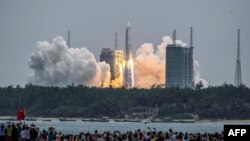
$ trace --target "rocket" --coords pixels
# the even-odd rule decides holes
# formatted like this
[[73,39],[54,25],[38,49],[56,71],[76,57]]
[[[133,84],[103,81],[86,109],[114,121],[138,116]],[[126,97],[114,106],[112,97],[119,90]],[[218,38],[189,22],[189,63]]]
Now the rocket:
[[129,22],[128,25],[126,29],[125,36],[125,59],[124,76],[124,87],[127,88],[133,88],[134,86],[134,76],[133,65],[132,52],[131,48],[132,46],[130,36],[130,32],[131,28]]
[[126,36],[125,41],[125,60],[128,61],[130,59],[132,59],[131,46],[132,46],[131,43],[130,34],[131,26],[130,28],[130,24],[128,21],[128,25],[126,29],[126,33],[125,38]]

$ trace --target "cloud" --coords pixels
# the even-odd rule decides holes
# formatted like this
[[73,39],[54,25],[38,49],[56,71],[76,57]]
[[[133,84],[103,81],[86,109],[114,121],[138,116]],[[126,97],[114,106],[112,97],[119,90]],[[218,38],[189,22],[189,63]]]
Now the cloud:
[[109,65],[104,62],[97,62],[93,54],[88,49],[84,47],[80,48],[69,48],[66,43],[60,35],[53,40],[51,44],[46,41],[42,42],[38,42],[38,43],[31,56],[28,63],[33,72],[28,78],[28,82],[33,84],[47,86],[61,86],[61,87],[72,84],[78,85],[97,86],[101,86],[103,82],[105,84],[109,83],[110,75],[110,69]]
[[166,83],[165,82],[165,57],[166,47],[168,44],[172,44],[172,38],[168,36],[164,36],[162,39],[162,43],[155,49],[152,44],[148,43],[146,43],[142,44],[140,48],[136,50],[136,55],[134,60],[135,82],[135,86],[141,88],[149,88],[153,85],[157,84],[157,85]]
[[195,84],[200,83],[198,82],[202,82],[204,88],[206,88],[210,85],[209,84],[206,80],[201,78],[200,73],[200,66],[198,61],[196,60],[194,60],[194,72]]

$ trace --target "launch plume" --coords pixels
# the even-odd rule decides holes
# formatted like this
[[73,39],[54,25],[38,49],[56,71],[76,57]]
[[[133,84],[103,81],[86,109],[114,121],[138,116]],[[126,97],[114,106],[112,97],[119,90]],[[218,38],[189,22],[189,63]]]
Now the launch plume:
[[195,84],[202,82],[200,83],[202,83],[204,88],[206,88],[210,85],[209,84],[206,80],[201,78],[200,75],[200,66],[198,61],[196,60],[194,60],[194,72]]
[[[137,49],[135,58],[134,62],[135,78],[135,86],[141,88],[149,88],[153,86],[154,85],[163,85],[165,82],[165,76],[166,48],[168,45],[173,43],[172,38],[169,36],[164,36],[162,39],[162,43],[155,48],[154,48],[152,44],[148,43],[143,43],[139,49]],[[194,60],[194,69],[195,83],[202,81],[205,88],[209,85],[208,84],[206,80],[200,78],[200,68],[199,64],[197,60]],[[185,43],[180,40],[176,40],[176,44],[177,44],[183,47],[187,47],[186,43]]]
[[166,36],[162,38],[162,43],[155,49],[152,44],[148,43],[146,43],[142,44],[140,48],[136,50],[136,56],[134,61],[135,77],[135,86],[141,88],[149,88],[153,85],[164,84],[165,82],[165,57],[166,47],[168,44],[172,44],[172,42],[171,37],[167,36]]
[[33,84],[45,86],[59,86],[61,87],[72,84],[79,85],[96,86],[100,86],[103,84],[109,85],[110,77],[110,66],[104,62],[97,62],[93,54],[88,49],[84,47],[80,48],[69,48],[64,40],[61,36],[57,36],[51,44],[46,41],[42,42],[38,42],[37,46],[34,50],[30,58],[28,63],[33,72],[28,78],[28,82]]

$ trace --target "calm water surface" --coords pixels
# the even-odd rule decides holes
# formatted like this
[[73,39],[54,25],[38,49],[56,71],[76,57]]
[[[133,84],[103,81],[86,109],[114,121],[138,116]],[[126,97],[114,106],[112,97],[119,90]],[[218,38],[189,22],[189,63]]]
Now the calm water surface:
[[[103,122],[71,121],[41,121],[37,120],[39,121],[26,121],[27,124],[35,124],[41,130],[46,130],[50,127],[54,127],[58,132],[60,131],[65,134],[77,134],[81,132],[85,132],[89,131],[92,132],[96,130],[100,132],[109,131],[113,132],[113,131],[117,130],[121,132],[132,131],[139,129],[149,131],[148,127],[153,130],[153,128],[156,128],[158,132],[159,131],[169,131],[167,130],[172,129],[175,131],[180,132],[201,133],[207,132],[210,133],[220,132],[223,131],[223,127],[225,123],[228,124],[232,123],[230,122],[226,122],[214,123],[215,122],[207,123],[147,123],[147,124],[140,122]],[[242,121],[241,123],[237,121],[232,124],[242,124]],[[1,121],[0,119],[0,123],[3,123],[7,121]],[[249,122],[244,122],[244,124],[249,124]]]
[[[117,130],[121,132],[132,131],[139,129],[144,130],[149,130],[148,127],[152,129],[155,128],[159,131],[168,131],[171,127],[174,131],[183,132],[202,133],[207,132],[212,133],[219,132],[223,131],[223,123],[147,123],[147,124],[140,122],[93,122],[71,121],[26,121],[27,124],[34,124],[42,130],[47,130],[49,126],[50,127],[54,127],[57,131],[60,131],[66,134],[77,134],[81,132],[85,132],[89,131],[92,132],[96,130],[100,132],[109,131],[113,131]],[[1,124],[5,121],[0,121]]]

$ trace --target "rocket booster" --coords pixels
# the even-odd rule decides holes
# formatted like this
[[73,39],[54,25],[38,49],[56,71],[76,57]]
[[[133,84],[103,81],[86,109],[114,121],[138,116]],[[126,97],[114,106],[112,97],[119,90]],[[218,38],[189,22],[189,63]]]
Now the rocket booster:
[[129,22],[128,25],[126,29],[126,37],[125,42],[126,40],[125,47],[125,60],[128,61],[130,59],[132,59],[131,46],[130,31],[131,28]]
[[126,36],[125,43],[125,59],[124,76],[124,87],[127,88],[133,88],[134,86],[134,78],[133,63],[132,54],[131,45],[132,47],[130,33],[131,27],[130,29],[130,25],[128,22],[128,25],[126,29],[125,38]]

